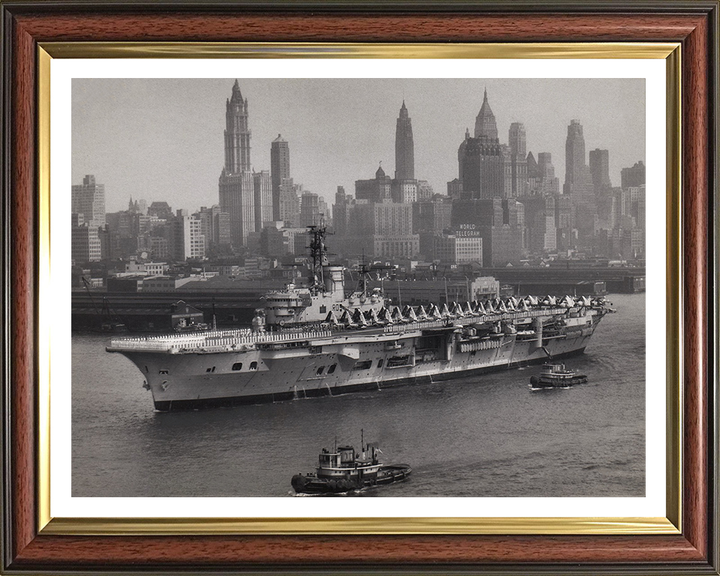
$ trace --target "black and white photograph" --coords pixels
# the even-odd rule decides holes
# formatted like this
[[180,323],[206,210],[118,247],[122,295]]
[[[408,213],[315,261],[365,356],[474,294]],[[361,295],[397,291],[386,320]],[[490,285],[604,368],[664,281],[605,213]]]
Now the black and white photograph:
[[[647,496],[647,363],[654,360],[646,341],[646,190],[647,88],[645,78],[73,78],[71,89],[71,213],[56,216],[71,221],[71,430],[71,494],[77,498],[206,497],[321,497],[642,498]],[[652,202],[664,202],[664,189],[651,191]]]

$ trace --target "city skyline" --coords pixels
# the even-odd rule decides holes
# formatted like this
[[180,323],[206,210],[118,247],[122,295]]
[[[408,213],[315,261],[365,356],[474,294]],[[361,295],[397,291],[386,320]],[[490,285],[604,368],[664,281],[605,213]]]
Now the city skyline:
[[[412,121],[415,144],[415,178],[428,180],[437,193],[446,194],[446,183],[457,177],[457,150],[466,128],[472,128],[486,89],[497,120],[500,141],[507,144],[510,125],[517,121],[525,125],[528,153],[550,152],[559,177],[565,173],[564,147],[568,123],[577,117],[583,125],[587,153],[596,148],[609,149],[610,177],[614,186],[620,186],[620,171],[645,158],[645,80],[622,79],[342,80],[266,80],[240,79],[239,86],[248,102],[249,129],[252,133],[250,163],[256,172],[270,169],[270,145],[281,134],[288,143],[292,158],[292,178],[331,204],[338,185],[353,193],[355,180],[371,178],[380,163],[389,175],[395,172],[395,128],[403,97]],[[126,209],[129,197],[168,201],[173,207],[193,210],[218,203],[217,184],[224,157],[224,106],[235,80],[153,80],[76,79],[73,83],[73,183],[80,182],[85,174],[92,174],[106,186],[108,212]]]

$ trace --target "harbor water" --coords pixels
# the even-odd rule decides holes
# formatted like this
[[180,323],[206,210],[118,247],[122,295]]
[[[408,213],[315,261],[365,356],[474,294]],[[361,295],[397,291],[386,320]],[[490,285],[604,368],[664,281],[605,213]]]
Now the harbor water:
[[411,464],[414,475],[406,482],[360,493],[364,496],[471,496],[478,497],[545,496],[645,496],[645,295],[610,295],[617,313],[605,316],[584,355],[566,359],[567,366],[588,375],[588,382],[568,389],[529,391],[529,377],[539,373],[539,365],[441,382],[321,398],[173,413],[154,413],[150,392],[143,389],[143,375],[124,356],[105,352],[108,335],[72,335],[72,494],[79,497],[200,496],[283,496],[291,494],[290,479],[296,473],[313,471],[320,450],[337,442],[359,447],[361,428],[367,442],[379,442],[385,461]]

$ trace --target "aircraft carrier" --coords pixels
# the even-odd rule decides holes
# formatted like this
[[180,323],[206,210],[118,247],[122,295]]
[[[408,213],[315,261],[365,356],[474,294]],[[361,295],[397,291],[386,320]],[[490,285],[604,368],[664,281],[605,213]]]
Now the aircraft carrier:
[[248,403],[269,402],[331,395],[408,384],[418,384],[536,363],[583,353],[601,319],[612,310],[606,298],[556,296],[513,298],[422,306],[391,306],[379,290],[368,293],[363,284],[349,295],[345,293],[342,267],[327,265],[323,227],[311,227],[311,278],[308,287],[291,286],[266,294],[264,308],[257,310],[251,328],[235,330],[211,330],[142,337],[113,339],[106,351],[124,354],[138,367],[152,396],[156,411],[165,411]]

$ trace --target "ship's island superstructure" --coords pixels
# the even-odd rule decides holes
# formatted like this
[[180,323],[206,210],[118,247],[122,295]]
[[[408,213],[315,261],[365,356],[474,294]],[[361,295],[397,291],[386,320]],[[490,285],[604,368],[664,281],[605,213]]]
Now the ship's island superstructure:
[[583,352],[601,319],[611,310],[605,298],[535,296],[424,306],[390,306],[381,293],[359,290],[345,297],[342,268],[327,265],[324,253],[324,228],[311,228],[313,264],[310,288],[287,287],[284,291],[268,293],[265,310],[258,310],[251,328],[114,339],[106,351],[121,353],[130,359],[143,374],[158,411],[317,397],[405,384],[424,383],[559,358]]
[[264,309],[265,321],[268,325],[280,327],[309,324],[323,321],[331,312],[337,317],[348,311],[353,312],[357,310],[366,314],[373,310],[378,311],[385,305],[385,299],[380,290],[376,289],[369,295],[365,287],[366,272],[363,265],[360,274],[360,287],[346,298],[344,287],[344,271],[342,266],[329,266],[327,262],[327,253],[324,240],[326,232],[323,226],[309,226],[310,242],[310,286],[303,289],[290,283],[283,291],[271,291],[264,296],[266,304]]

